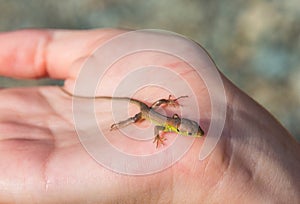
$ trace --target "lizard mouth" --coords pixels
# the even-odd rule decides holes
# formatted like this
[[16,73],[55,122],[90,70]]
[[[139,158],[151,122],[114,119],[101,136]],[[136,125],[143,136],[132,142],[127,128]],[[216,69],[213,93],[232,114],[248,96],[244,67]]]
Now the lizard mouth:
[[199,136],[203,136],[204,134],[204,132],[201,128],[200,126],[198,129],[198,134]]

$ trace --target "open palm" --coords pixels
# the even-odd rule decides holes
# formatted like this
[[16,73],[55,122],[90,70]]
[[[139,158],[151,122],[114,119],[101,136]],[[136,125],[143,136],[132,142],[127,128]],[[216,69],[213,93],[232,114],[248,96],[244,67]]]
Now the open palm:
[[[138,198],[140,192],[146,192],[152,189],[156,189],[151,196],[159,198],[160,192],[166,189],[172,190],[172,180],[174,176],[171,169],[161,173],[143,178],[119,175],[104,168],[91,158],[80,142],[74,126],[72,111],[72,98],[64,93],[56,86],[6,89],[0,90],[0,123],[1,140],[0,145],[0,179],[5,188],[0,194],[1,201],[12,202],[29,202],[33,201],[46,202],[68,202],[73,203],[115,201],[127,197],[145,200],[145,196]],[[62,31],[58,32],[44,31],[24,31],[7,34],[2,34],[2,42],[11,52],[0,51],[3,59],[11,59],[2,62],[1,66],[8,69],[1,69],[0,73],[5,76],[26,78],[47,77],[64,79],[66,89],[72,89],[77,70],[72,68],[76,63],[80,64],[82,60],[97,46],[108,39],[124,31],[112,30],[106,31],[70,32]],[[99,115],[104,118],[107,112],[100,110]],[[6,44],[10,38],[15,40],[15,44]],[[113,73],[114,78],[121,77],[119,73]],[[109,127],[111,122],[107,120],[103,122]],[[23,52],[27,54],[21,58],[17,57]],[[141,95],[151,101],[151,100],[148,95]],[[156,146],[150,143],[152,148]],[[161,93],[157,95],[166,96]],[[118,141],[122,143],[121,137]],[[133,145],[125,144],[129,147]]]
[[[204,140],[196,140],[185,156],[178,162],[170,168],[158,173],[146,176],[131,176],[121,175],[102,167],[89,155],[80,142],[74,126],[72,111],[72,99],[55,86],[11,89],[0,89],[0,202],[36,203],[102,203],[106,202],[149,203],[180,203],[184,200],[189,203],[197,203],[210,202],[221,203],[230,199],[237,202],[242,198],[252,202],[256,193],[262,197],[255,197],[256,201],[261,201],[269,197],[260,195],[260,189],[266,189],[270,188],[271,173],[267,171],[289,164],[296,164],[297,168],[286,168],[292,170],[291,175],[296,175],[299,168],[299,162],[291,162],[287,159],[281,159],[275,167],[272,159],[282,158],[288,148],[291,155],[299,155],[299,146],[289,136],[287,132],[268,113],[231,84],[227,79],[223,77],[228,103],[228,109],[227,118],[222,137],[217,146],[207,159],[203,161],[198,161],[199,149]],[[21,78],[34,78],[47,77],[65,80],[65,89],[72,90],[78,71],[77,67],[82,63],[97,46],[124,31],[116,30],[68,31],[38,31],[31,30],[0,34],[1,50],[0,75]],[[210,114],[210,106],[207,92],[203,83],[193,79],[193,72],[181,72],[182,76],[186,77],[198,91],[201,110],[207,110],[204,120],[204,130],[208,127]],[[274,194],[283,199],[288,193],[283,186]],[[125,145],[129,150],[136,146],[126,142],[121,137],[117,140]],[[141,93],[141,99],[152,102],[154,98],[149,98],[149,94]],[[105,95],[109,95],[112,84],[107,80]],[[114,72],[111,76],[118,80],[122,77],[122,73]],[[106,118],[107,110],[100,109],[98,113]],[[254,164],[259,158],[261,162],[259,171]],[[104,119],[105,126],[109,127],[111,123],[109,119]],[[179,71],[177,63],[171,63],[175,71]],[[291,177],[287,176],[282,180],[289,184]],[[156,99],[161,98],[165,93],[157,93]],[[244,185],[245,181],[250,182],[249,186]],[[273,152],[272,157],[268,152]],[[260,182],[255,182],[258,177]],[[244,192],[249,192],[246,197]],[[287,189],[298,189],[295,187]]]

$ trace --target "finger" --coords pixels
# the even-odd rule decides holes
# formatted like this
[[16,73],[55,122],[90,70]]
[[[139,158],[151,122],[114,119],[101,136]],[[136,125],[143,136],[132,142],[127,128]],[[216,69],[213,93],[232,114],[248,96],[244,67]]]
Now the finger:
[[125,31],[123,30],[118,30],[104,29],[102,30],[74,31],[58,30],[26,30],[3,33],[0,34],[0,75],[5,76],[19,78],[35,78],[48,77],[60,79],[65,79],[71,77],[77,72],[71,69],[73,63],[88,56],[97,46],[111,38]]

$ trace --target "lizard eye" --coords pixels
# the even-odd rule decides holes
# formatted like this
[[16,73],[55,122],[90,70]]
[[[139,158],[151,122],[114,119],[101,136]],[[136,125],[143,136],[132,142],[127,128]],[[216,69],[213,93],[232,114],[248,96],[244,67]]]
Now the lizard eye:
[[174,119],[178,119],[180,117],[176,114],[175,114],[171,117]]
[[191,136],[193,134],[190,132],[188,132],[188,135]]

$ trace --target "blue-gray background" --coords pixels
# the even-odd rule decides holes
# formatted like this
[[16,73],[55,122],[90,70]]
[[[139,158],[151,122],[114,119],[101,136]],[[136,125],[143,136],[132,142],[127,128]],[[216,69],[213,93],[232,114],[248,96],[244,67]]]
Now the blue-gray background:
[[[300,49],[300,1],[296,0],[274,1],[253,0],[249,1],[233,0],[228,1],[206,0],[167,0],[159,1],[149,0],[141,1],[125,0],[121,1],[113,0],[108,1],[94,0],[68,0],[62,1],[54,0],[50,1],[36,0],[0,0],[0,31],[6,31],[24,28],[47,28],[80,29],[111,27],[117,27],[135,29],[153,28],[168,30],[182,34],[198,42],[206,48],[211,55],[222,72],[243,90],[265,107],[299,140],[300,136],[300,63],[299,53]],[[0,77],[0,86],[26,86],[58,83],[50,80],[26,81],[14,80]]]

